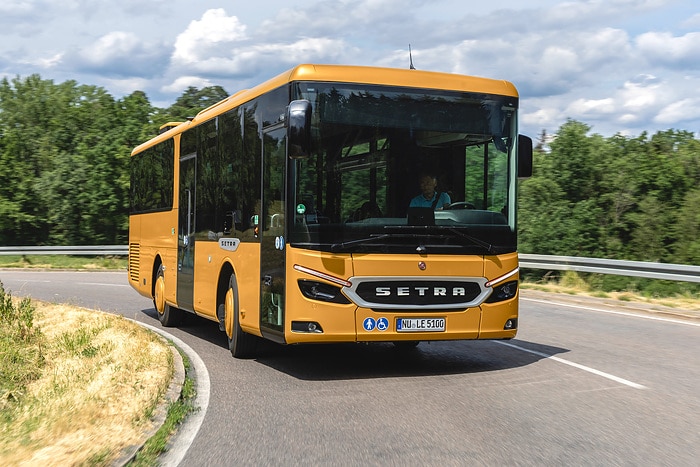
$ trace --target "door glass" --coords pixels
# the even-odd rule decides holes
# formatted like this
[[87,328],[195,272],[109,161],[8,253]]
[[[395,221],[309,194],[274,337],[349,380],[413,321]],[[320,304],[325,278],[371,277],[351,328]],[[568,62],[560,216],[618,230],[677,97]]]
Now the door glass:
[[263,138],[264,143],[263,170],[263,209],[261,223],[262,248],[261,255],[261,272],[262,276],[261,297],[261,326],[272,330],[283,331],[284,318],[285,262],[285,176],[286,130],[283,128],[264,133]]
[[193,310],[194,264],[195,232],[195,187],[196,165],[196,153],[183,156],[180,160],[179,215],[178,255],[177,290],[177,298],[178,306],[185,309]]

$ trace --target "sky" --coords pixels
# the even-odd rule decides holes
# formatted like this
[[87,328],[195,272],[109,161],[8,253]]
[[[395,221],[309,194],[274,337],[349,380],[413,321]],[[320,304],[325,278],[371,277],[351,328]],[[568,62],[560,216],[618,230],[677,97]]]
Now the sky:
[[0,0],[0,77],[21,78],[34,74],[58,83],[73,79],[79,84],[101,86],[117,99],[138,90],[144,91],[153,105],[169,108],[187,87],[222,86],[229,94],[252,87],[300,63],[328,63],[408,68],[410,44],[414,66],[419,69],[504,79],[516,85],[521,97],[520,132],[536,138],[544,131],[553,135],[569,118],[589,125],[592,133],[610,136],[619,133],[630,137],[672,129],[691,131],[700,137],[700,2],[693,0],[276,0],[251,1],[219,0]]

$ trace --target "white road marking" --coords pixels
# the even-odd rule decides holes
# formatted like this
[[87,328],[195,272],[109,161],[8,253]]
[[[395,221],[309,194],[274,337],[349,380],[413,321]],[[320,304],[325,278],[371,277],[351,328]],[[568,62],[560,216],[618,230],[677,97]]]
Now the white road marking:
[[113,287],[131,287],[127,284],[121,284],[105,283],[85,282],[78,282],[75,284],[82,285],[102,286]]
[[196,395],[193,404],[199,409],[189,414],[168,445],[168,450],[158,458],[159,465],[175,467],[179,465],[196,437],[203,423],[209,405],[211,388],[210,387],[210,377],[206,365],[196,352],[185,342],[160,328],[152,326],[141,322],[133,321],[140,325],[146,327],[170,340],[187,355],[194,370],[195,375]]
[[650,320],[661,321],[671,323],[700,327],[700,322],[688,320],[682,320],[636,313],[624,312],[603,309],[586,306],[566,304],[566,303],[552,301],[548,301],[521,297],[521,300],[533,302],[579,309],[624,316]]
[[551,355],[521,347],[505,341],[492,341],[494,342],[509,347],[525,352],[529,353],[567,365],[611,380],[631,387],[637,389],[646,389],[646,387],[637,383],[624,379],[608,373],[573,362]]

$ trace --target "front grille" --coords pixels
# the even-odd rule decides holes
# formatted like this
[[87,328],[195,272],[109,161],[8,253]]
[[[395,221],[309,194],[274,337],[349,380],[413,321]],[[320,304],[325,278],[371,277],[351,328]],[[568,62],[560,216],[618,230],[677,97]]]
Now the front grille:
[[344,294],[360,306],[376,309],[395,309],[423,311],[429,310],[462,309],[481,304],[491,292],[490,288],[485,287],[486,280],[482,278],[426,278],[422,277],[414,278],[369,278],[351,278],[352,287],[343,288]]
[[134,282],[139,282],[140,260],[140,244],[136,243],[131,243],[129,246],[129,272],[130,280]]

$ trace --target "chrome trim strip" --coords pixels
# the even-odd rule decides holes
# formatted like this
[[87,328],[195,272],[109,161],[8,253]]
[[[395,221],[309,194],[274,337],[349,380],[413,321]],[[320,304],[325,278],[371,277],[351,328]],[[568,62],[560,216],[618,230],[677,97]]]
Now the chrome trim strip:
[[344,287],[349,287],[351,284],[351,282],[346,280],[329,275],[294,263],[293,269],[310,275],[319,278],[329,281]]
[[487,287],[492,287],[495,285],[508,279],[519,272],[519,267],[516,267],[514,270],[504,275],[492,280],[487,282],[485,285]]

